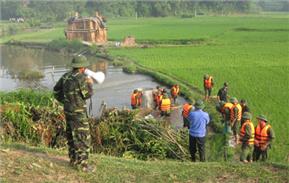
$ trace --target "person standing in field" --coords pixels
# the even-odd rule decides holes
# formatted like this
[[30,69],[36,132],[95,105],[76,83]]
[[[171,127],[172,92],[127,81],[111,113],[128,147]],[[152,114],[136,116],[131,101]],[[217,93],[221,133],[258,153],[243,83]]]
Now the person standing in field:
[[197,100],[194,106],[195,107],[195,111],[191,111],[189,114],[188,118],[189,124],[189,148],[191,156],[191,159],[194,163],[196,160],[196,155],[195,155],[198,150],[199,153],[200,161],[204,162],[206,160],[205,155],[205,144],[206,128],[210,121],[209,115],[208,113],[203,111],[203,109],[205,106],[202,100]]
[[233,96],[230,100],[230,101],[233,105],[230,112],[230,120],[231,126],[233,133],[236,145],[238,142],[238,132],[240,121],[241,121],[242,111],[241,105],[239,104],[237,99],[234,97]]
[[207,75],[209,74],[205,74],[204,77],[203,82],[205,94],[205,100],[208,100],[210,98],[212,89],[214,85],[213,78],[214,77]]
[[138,91],[136,88],[131,95],[131,105],[132,109],[137,109],[138,107],[138,101],[139,103],[138,97],[139,93],[138,95]]
[[171,95],[174,105],[176,102],[177,97],[179,94],[179,85],[176,84],[172,86],[171,91]]
[[240,161],[245,163],[252,162],[252,155],[254,143],[254,139],[255,131],[254,125],[251,120],[252,119],[252,115],[248,112],[246,112],[242,115],[242,119],[244,122],[241,127],[239,136],[240,136],[239,142],[241,143],[241,150]]
[[268,124],[268,120],[265,115],[260,115],[257,117],[258,123],[255,129],[255,139],[254,144],[253,161],[257,161],[261,158],[262,161],[266,161],[268,157],[268,149],[271,148],[272,141],[275,139],[275,135],[273,130],[270,124]]
[[189,128],[189,125],[188,116],[191,110],[193,110],[194,107],[193,106],[191,102],[188,102],[184,104],[183,107],[182,113],[183,119],[183,127],[186,128],[186,127]]
[[86,100],[90,98],[93,94],[92,83],[93,85],[93,80],[84,74],[85,69],[89,64],[85,56],[77,56],[72,59],[72,70],[64,74],[59,80],[54,87],[54,95],[56,99],[60,102],[64,104],[64,110],[66,121],[66,135],[68,143],[68,153],[70,160],[70,165],[75,166],[83,171],[87,171],[91,170],[91,166],[88,165],[90,138],[89,126],[87,113]]
[[159,108],[161,112],[161,116],[170,116],[171,106],[171,101],[167,94],[165,93],[164,93],[161,101],[160,102],[160,108]]
[[220,88],[217,94],[217,97],[218,101],[222,101],[227,102],[228,88],[228,84],[226,81],[221,89]]

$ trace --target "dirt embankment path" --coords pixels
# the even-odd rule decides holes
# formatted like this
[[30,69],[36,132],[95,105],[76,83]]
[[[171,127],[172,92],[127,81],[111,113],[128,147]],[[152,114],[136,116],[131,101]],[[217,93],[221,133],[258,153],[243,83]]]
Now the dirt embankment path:
[[70,182],[74,183],[85,182],[81,177],[77,176],[77,171],[69,166],[69,161],[67,157],[63,155],[57,155],[49,153],[38,152],[32,148],[28,148],[24,147],[20,149],[5,149],[1,148],[0,151],[1,162],[0,165],[0,172],[1,182],[56,182]]

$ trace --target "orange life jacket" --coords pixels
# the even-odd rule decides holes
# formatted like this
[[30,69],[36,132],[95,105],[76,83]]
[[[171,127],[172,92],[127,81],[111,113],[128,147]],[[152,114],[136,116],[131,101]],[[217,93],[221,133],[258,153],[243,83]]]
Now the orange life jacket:
[[131,96],[131,105],[137,105],[138,104],[137,97],[138,94],[136,93],[137,94],[133,93]]
[[161,111],[169,111],[170,110],[171,102],[169,98],[165,99],[162,99],[161,102],[161,106],[160,107]]
[[255,130],[254,127],[253,123],[249,120],[246,120],[243,124],[240,131],[240,139],[239,139],[242,144],[243,140],[242,140],[244,137],[246,133],[246,125],[249,125],[251,129],[251,132],[250,137],[247,141],[246,143],[250,145],[253,145],[254,143]]
[[204,86],[207,88],[212,88],[212,78],[210,75],[208,79],[204,79]]
[[182,113],[183,117],[187,118],[189,114],[191,109],[192,109],[192,105],[191,105],[187,103],[186,102],[183,106],[183,110]]
[[230,110],[228,111],[231,111],[231,109],[233,106],[233,104],[229,102],[228,102],[226,103],[225,103],[221,111],[223,112],[221,113],[225,113],[225,110],[226,108]]
[[255,139],[259,142],[254,144],[257,146],[260,146],[261,147],[265,145],[269,140],[269,134],[266,132],[271,128],[271,124],[270,126],[269,124],[265,126],[265,127],[261,129],[261,125],[259,123],[256,127],[255,132]]
[[231,107],[230,118],[230,119],[232,123],[235,118],[234,113],[234,108],[237,107],[238,109],[237,120],[241,120],[242,112],[242,108],[240,104],[234,104],[232,108]]

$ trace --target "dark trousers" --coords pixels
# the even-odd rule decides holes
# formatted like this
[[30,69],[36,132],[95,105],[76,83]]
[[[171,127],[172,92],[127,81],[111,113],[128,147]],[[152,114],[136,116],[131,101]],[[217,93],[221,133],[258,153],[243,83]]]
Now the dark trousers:
[[267,150],[268,148],[265,150],[263,151],[259,148],[261,147],[254,146],[253,157],[253,161],[258,161],[260,158],[261,156],[261,161],[266,161],[266,160],[268,156]]
[[211,94],[212,88],[206,88],[205,86],[204,90],[205,92],[205,96],[211,96]]
[[189,130],[189,125],[190,123],[188,119],[184,117],[183,118],[183,126],[184,128],[188,128]]
[[170,116],[170,111],[161,111],[160,115],[163,116]]
[[204,162],[205,160],[205,137],[194,137],[190,135],[189,138],[189,146],[190,144],[189,148],[190,148],[191,159],[194,163],[196,161],[196,157],[195,155],[198,149],[200,160],[200,161]]

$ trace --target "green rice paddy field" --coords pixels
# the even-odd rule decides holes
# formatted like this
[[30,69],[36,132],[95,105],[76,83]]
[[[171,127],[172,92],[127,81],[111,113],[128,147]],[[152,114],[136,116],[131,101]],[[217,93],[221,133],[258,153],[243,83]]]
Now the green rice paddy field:
[[191,19],[163,19],[121,20],[111,25],[109,38],[119,38],[128,33],[135,36],[137,40],[159,40],[182,39],[205,39],[204,44],[185,46],[176,46],[145,48],[136,48],[114,49],[110,50],[110,54],[126,56],[136,61],[136,62],[153,70],[173,75],[202,89],[202,78],[205,73],[212,75],[215,80],[215,87],[212,95],[216,95],[217,91],[226,80],[229,84],[229,96],[235,96],[239,99],[243,98],[247,100],[254,117],[253,122],[257,123],[255,117],[261,113],[266,115],[271,123],[276,134],[276,139],[270,154],[270,159],[274,161],[288,161],[289,155],[289,56],[289,20],[288,16],[271,16],[247,17],[203,17]]

